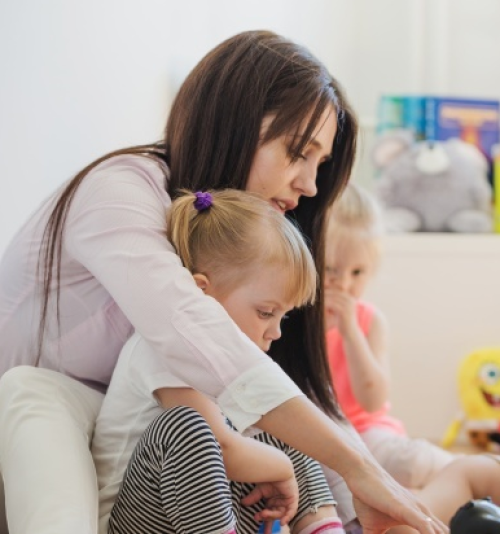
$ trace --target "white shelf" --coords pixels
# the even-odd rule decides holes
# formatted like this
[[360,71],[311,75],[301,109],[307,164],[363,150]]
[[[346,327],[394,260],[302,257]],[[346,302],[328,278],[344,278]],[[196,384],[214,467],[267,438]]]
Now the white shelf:
[[388,254],[403,255],[436,255],[449,254],[454,256],[467,257],[474,260],[477,256],[490,255],[496,255],[500,254],[500,234],[468,234],[446,233],[416,233],[392,235],[384,237],[384,249]]

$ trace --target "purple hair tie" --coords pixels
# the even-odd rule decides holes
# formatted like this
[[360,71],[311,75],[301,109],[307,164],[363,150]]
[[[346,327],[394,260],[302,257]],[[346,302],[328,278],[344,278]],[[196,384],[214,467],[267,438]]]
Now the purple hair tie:
[[196,199],[194,202],[194,206],[196,210],[200,211],[204,211],[212,206],[212,195],[208,192],[203,192],[199,191],[194,193]]

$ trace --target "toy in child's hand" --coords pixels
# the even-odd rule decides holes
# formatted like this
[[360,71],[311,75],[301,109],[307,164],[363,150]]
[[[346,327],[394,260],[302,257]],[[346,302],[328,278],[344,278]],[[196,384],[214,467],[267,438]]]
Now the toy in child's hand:
[[387,231],[392,233],[419,231],[442,232],[479,233],[492,231],[493,220],[491,210],[492,191],[488,179],[488,162],[484,155],[474,146],[458,139],[437,142],[421,141],[415,142],[413,135],[409,130],[391,130],[378,137],[373,150],[373,160],[380,173],[377,183],[377,193],[384,207]]
[[490,497],[470,501],[457,510],[450,522],[450,534],[500,534],[500,507],[492,503]]
[[467,356],[460,364],[458,375],[459,394],[463,412],[461,416],[451,423],[442,441],[443,447],[449,447],[454,443],[462,425],[466,429],[469,439],[474,445],[487,450],[498,451],[500,440],[500,348],[484,348],[476,351]]
[[[275,520],[274,522],[273,520],[271,534],[276,534],[281,532],[281,526],[279,521]],[[265,530],[266,525],[263,521],[260,526],[258,532],[258,534],[262,534]]]

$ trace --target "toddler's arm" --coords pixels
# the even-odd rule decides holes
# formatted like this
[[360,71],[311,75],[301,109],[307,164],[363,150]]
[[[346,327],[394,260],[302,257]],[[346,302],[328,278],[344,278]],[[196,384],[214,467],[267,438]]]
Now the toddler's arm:
[[221,448],[227,476],[230,480],[242,482],[255,483],[284,481],[294,478],[294,473],[292,463],[284,453],[273,447],[244,436],[233,430],[227,425],[219,407],[198,391],[188,388],[163,388],[155,391],[156,397],[165,409],[180,405],[191,407],[203,416],[211,428]]
[[356,315],[356,302],[354,298],[341,290],[329,289],[330,294],[329,299],[337,320],[337,327],[342,338],[349,371],[349,376],[354,394],[358,402],[366,411],[371,412],[377,411],[388,401],[390,380],[389,365],[387,353],[387,326],[386,319],[380,311],[375,309],[369,333],[365,336],[358,323]]
[[282,451],[250,438],[244,437],[228,426],[218,406],[196,390],[188,388],[163,388],[155,391],[156,397],[165,409],[180,405],[190,407],[197,411],[207,421],[220,445],[227,476],[230,480],[257,484],[254,490],[241,501],[245,505],[252,505],[261,500],[265,501],[266,507],[255,515],[255,520],[260,521],[279,519],[282,525],[288,523],[296,513],[298,505],[298,488],[291,461]]

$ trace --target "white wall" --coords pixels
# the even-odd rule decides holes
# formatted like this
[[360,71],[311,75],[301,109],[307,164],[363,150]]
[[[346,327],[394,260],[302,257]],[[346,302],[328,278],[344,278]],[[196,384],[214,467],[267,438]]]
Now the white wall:
[[[344,84],[364,124],[360,160],[355,179],[370,184],[369,152],[377,98],[382,92],[447,92],[459,95],[500,98],[500,2],[496,0],[277,0],[182,0],[42,0],[0,0],[0,254],[17,228],[42,198],[92,159],[111,149],[159,139],[173,93],[189,70],[211,48],[225,38],[245,29],[269,28],[307,45]],[[402,323],[395,302],[408,288],[386,279],[374,295],[389,306],[400,345],[394,364],[401,374],[418,363],[405,351],[410,338],[400,339],[412,323]],[[414,421],[420,412],[413,398],[407,409],[401,399],[409,384],[404,376],[396,385],[396,411]],[[435,435],[451,411],[451,403],[432,429],[412,421],[410,430]],[[451,360],[440,360],[440,372],[453,374],[460,349],[450,343]],[[473,246],[469,257],[456,256],[461,272],[474,264]],[[418,262],[407,261],[403,275],[419,276]],[[427,346],[429,354],[443,354],[445,340],[437,347]],[[417,367],[422,379],[433,368]],[[421,324],[423,339],[434,331],[424,331],[430,324]],[[454,278],[458,294],[464,281]],[[430,291],[427,296],[433,303],[437,295]],[[450,329],[448,340],[455,339]],[[448,398],[452,387],[448,382]]]
[[150,142],[160,138],[173,91],[192,67],[206,52],[225,38],[244,29],[269,28],[308,44],[324,56],[331,43],[331,7],[327,0],[311,0],[306,11],[298,0],[281,0],[244,2],[195,0],[174,1],[157,0],[88,0],[81,2],[71,0],[17,0],[0,2],[0,247],[0,254],[13,233],[41,199],[90,160],[109,150],[132,144]]
[[355,178],[368,187],[372,187],[373,171],[370,163],[370,152],[374,136],[376,104],[380,94],[419,93],[448,94],[457,96],[500,99],[500,34],[497,27],[500,16],[500,2],[496,0],[376,0],[354,0],[356,29],[352,34],[354,41],[349,52],[351,69],[343,78],[362,120],[362,130],[360,156]]
[[81,2],[74,0],[5,0],[0,6],[0,254],[14,232],[39,201],[91,159],[110,149],[159,139],[174,89],[203,54],[223,39],[244,29],[269,28],[307,45],[344,84],[365,125],[365,139],[357,178],[369,182],[371,170],[367,162],[376,102],[380,92],[437,90],[500,97],[500,35],[495,21],[500,20],[500,3],[496,0],[310,0],[254,0],[250,2],[222,0],[88,0]]

